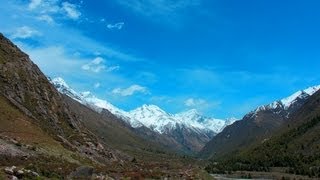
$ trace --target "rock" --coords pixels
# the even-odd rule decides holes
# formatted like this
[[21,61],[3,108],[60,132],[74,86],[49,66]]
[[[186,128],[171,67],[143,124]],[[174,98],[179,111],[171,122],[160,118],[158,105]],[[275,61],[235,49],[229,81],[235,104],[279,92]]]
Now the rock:
[[4,170],[6,174],[13,175],[14,173],[15,168],[16,170],[16,166],[11,166],[13,167],[6,167]]
[[93,174],[93,169],[94,171],[93,167],[87,166],[81,166],[79,167],[73,172],[69,175],[71,178],[78,178],[91,177]]
[[19,179],[15,176],[11,176],[11,180],[17,180]]
[[36,172],[32,171],[31,174],[36,177],[37,177],[41,176]]
[[23,175],[24,173],[24,171],[23,170],[19,170],[15,173],[18,175]]
[[24,171],[23,170],[19,170],[15,172],[15,176],[19,178],[20,179],[22,179],[24,175]]
[[97,175],[92,179],[99,180],[115,180],[107,175]]
[[97,148],[97,149],[99,152],[103,152],[104,150],[104,148],[102,144],[98,143]]

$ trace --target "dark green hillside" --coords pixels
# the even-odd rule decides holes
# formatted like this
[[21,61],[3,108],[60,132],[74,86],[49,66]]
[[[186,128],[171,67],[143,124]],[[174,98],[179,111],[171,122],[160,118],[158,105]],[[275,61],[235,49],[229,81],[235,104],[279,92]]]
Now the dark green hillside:
[[320,177],[320,109],[319,111],[320,103],[320,92],[316,92],[303,106],[303,107],[293,114],[292,118],[281,131],[269,139],[266,140],[262,143],[248,149],[246,149],[235,155],[218,159],[216,163],[213,163],[207,167],[207,170],[211,172],[243,171],[269,171],[276,167],[282,167],[283,171],[290,173],[305,175],[312,177]]

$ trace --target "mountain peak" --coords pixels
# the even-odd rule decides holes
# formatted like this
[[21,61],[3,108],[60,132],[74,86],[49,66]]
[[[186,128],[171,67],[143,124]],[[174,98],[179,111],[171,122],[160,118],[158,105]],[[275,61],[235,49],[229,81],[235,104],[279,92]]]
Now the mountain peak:
[[305,99],[312,95],[319,90],[320,90],[320,85],[316,85],[318,86],[313,86],[303,90],[300,90],[287,97],[280,100],[275,101],[267,105],[264,105],[259,107],[250,113],[253,113],[255,116],[257,112],[262,111],[269,109],[276,109],[281,108],[279,109],[287,110],[300,99]]
[[320,89],[320,85],[318,85],[316,86],[310,87],[304,90],[303,91],[308,94],[311,95],[312,95]]
[[174,115],[176,116],[174,117],[180,118],[185,120],[200,121],[203,119],[199,112],[195,109],[191,109]]
[[302,99],[312,95],[320,89],[320,85],[316,85],[318,86],[313,86],[303,90],[298,91],[289,96],[285,98],[280,100],[280,101],[284,107],[286,109],[287,109],[294,103],[298,100],[298,98]]
[[130,111],[133,112],[149,112],[155,114],[157,116],[163,115],[167,115],[168,113],[164,111],[164,110],[157,106],[152,104],[145,104],[139,107],[134,110]]
[[66,88],[70,88],[63,78],[59,77],[57,77],[51,80],[51,81],[54,85]]
[[62,93],[74,99],[83,104],[88,106],[98,112],[100,112],[104,109],[108,110],[113,114],[127,122],[133,127],[138,127],[145,126],[159,133],[163,133],[169,130],[175,129],[177,125],[187,127],[197,131],[202,130],[206,130],[212,131],[216,133],[220,132],[227,124],[234,121],[226,121],[218,119],[210,118],[202,116],[196,109],[191,109],[187,111],[176,114],[172,114],[168,113],[156,105],[150,104],[145,104],[129,112],[123,110],[116,107],[107,101],[96,97],[89,91],[87,91],[80,93],[75,92],[60,76],[51,80],[52,84]]

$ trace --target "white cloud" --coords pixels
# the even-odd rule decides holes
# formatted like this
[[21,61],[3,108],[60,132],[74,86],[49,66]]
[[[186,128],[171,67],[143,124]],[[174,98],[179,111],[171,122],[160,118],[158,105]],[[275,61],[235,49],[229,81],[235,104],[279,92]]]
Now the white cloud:
[[55,23],[52,17],[48,15],[39,15],[41,16],[37,17],[38,20],[47,22],[49,24],[54,24]]
[[190,107],[195,107],[207,104],[208,103],[204,100],[202,99],[198,99],[190,98],[188,99],[184,102],[185,106]]
[[[31,46],[21,42],[15,41],[16,44],[25,52],[30,56],[31,60],[37,64],[42,71],[47,75],[53,77],[59,76],[66,77],[72,77],[72,79],[80,79],[84,82],[100,82],[102,86],[104,82],[107,78],[109,87],[117,87],[121,84],[127,84],[131,81],[116,73],[106,73],[102,76],[98,73],[87,73],[87,71],[78,71],[83,67],[84,62],[89,62],[93,60],[85,58],[87,57],[76,56],[70,53],[70,49],[62,46],[49,46],[45,47]],[[79,81],[75,81],[75,84],[77,84],[84,89],[92,88],[96,84],[80,83]],[[87,88],[83,88],[84,85]]]
[[30,8],[28,9],[34,12],[39,13],[43,15],[44,14],[54,14],[61,13],[61,7],[59,5],[59,0],[31,0],[28,7]]
[[109,66],[111,67],[107,67],[106,71],[109,72],[115,71],[120,69],[120,66]]
[[121,22],[113,24],[108,24],[107,27],[109,29],[116,29],[121,30],[123,28],[124,24],[124,22]]
[[29,54],[31,59],[40,67],[40,69],[49,75],[59,76],[69,74],[74,74],[78,72],[78,68],[81,67],[81,61],[84,61],[84,59],[76,58],[76,59],[73,57],[68,55],[65,49],[61,46],[40,47],[38,48],[28,46],[22,43],[17,42],[18,45],[21,49]]
[[62,16],[70,19],[75,20],[79,19],[81,15],[81,13],[78,9],[79,6],[77,4],[73,4],[66,1],[61,2],[60,0],[31,0],[28,6],[29,10],[33,12],[34,13],[38,13],[38,15],[37,19],[45,21],[52,24],[54,22],[53,17],[58,18]]
[[119,69],[121,67],[117,66],[112,66],[108,67],[104,64],[105,62],[105,60],[101,57],[96,57],[95,59],[88,63],[83,65],[82,68],[83,70],[90,71],[97,73],[101,72],[103,70],[108,71],[106,72],[111,72]]
[[28,6],[30,10],[32,10],[36,8],[41,4],[42,0],[31,0]]
[[72,4],[68,2],[63,2],[62,5],[62,9],[66,12],[68,17],[74,20],[76,20],[81,16],[81,12],[78,10],[76,5],[74,4]]
[[112,91],[113,94],[115,94],[123,96],[130,96],[136,93],[141,93],[146,94],[148,93],[148,89],[145,87],[138,85],[134,84],[136,85],[133,85],[127,88],[123,89],[121,88],[117,88]]
[[16,32],[12,34],[12,38],[15,39],[24,39],[29,38],[35,36],[40,36],[41,34],[40,32],[30,27],[26,26],[22,26],[22,27],[17,28]]
[[97,73],[98,73],[102,70],[106,68],[107,67],[103,64],[104,62],[103,58],[99,57],[96,58],[92,61],[87,64],[83,65],[82,68],[84,70],[91,71]]

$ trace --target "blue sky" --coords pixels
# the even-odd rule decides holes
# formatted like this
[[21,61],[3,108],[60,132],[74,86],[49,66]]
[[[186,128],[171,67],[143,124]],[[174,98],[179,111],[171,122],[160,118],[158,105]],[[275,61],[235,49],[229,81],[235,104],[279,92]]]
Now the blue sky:
[[206,115],[219,118],[236,117],[241,118],[244,114],[258,106],[265,104],[289,95],[298,90],[315,85],[320,84],[319,68],[320,46],[320,2],[315,0],[300,1],[252,0],[213,0],[102,0],[98,1],[74,0],[0,0],[0,31],[12,40],[31,56],[32,60],[50,77],[62,76],[76,91],[91,91],[99,97],[107,100],[127,111],[143,104],[156,104],[170,113],[174,113],[194,108]]

